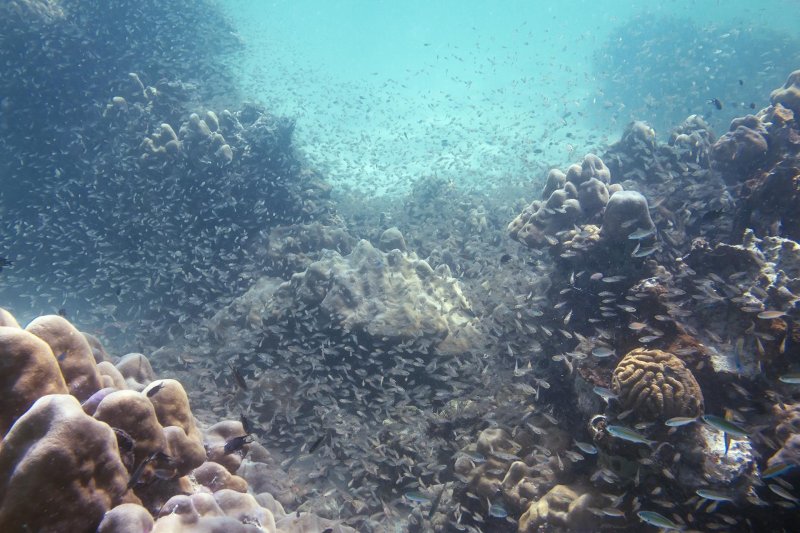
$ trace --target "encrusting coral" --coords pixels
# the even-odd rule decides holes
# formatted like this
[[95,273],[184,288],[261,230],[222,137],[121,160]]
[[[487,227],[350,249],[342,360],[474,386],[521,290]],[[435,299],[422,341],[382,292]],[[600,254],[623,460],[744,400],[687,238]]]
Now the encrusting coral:
[[691,371],[684,365],[683,361],[673,354],[659,350],[633,349],[619,362],[613,373],[612,389],[625,409],[632,409],[634,416],[644,420],[667,419],[674,417],[696,417],[703,413],[704,405],[703,397],[700,387]]

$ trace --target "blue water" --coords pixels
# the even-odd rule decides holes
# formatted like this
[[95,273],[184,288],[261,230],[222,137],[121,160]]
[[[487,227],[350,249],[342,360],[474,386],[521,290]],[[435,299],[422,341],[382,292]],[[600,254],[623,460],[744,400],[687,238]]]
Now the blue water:
[[[264,101],[272,110],[298,117],[297,143],[313,164],[325,172],[334,184],[374,194],[400,194],[423,175],[438,175],[469,189],[536,180],[546,168],[570,163],[587,152],[613,142],[631,119],[656,120],[659,134],[692,113],[710,113],[709,98],[756,99],[762,108],[766,92],[783,81],[787,68],[769,68],[771,62],[792,64],[793,57],[762,57],[763,64],[743,65],[750,81],[759,78],[747,95],[719,93],[737,90],[733,73],[718,92],[711,79],[726,77],[719,60],[727,67],[761,34],[766,47],[776,35],[790,35],[798,20],[798,2],[780,1],[563,2],[460,2],[316,1],[254,2],[229,0],[222,3],[247,48],[234,61],[245,95]],[[680,96],[693,93],[691,101],[674,106],[673,95],[623,80],[609,92],[610,73],[598,58],[620,49],[629,53],[654,42],[669,49],[666,54],[656,48],[640,57],[613,57],[615,61],[631,63],[629,73],[643,83],[650,69],[664,73],[675,72],[675,84],[666,88]],[[636,34],[630,31],[653,20],[656,32],[667,17],[677,21],[678,34],[670,27],[665,35]],[[706,118],[721,129],[743,110],[727,106],[724,112]],[[709,52],[684,65],[676,64],[674,52],[702,49]],[[718,54],[709,47],[720,35]],[[788,49],[800,54],[795,44]]]

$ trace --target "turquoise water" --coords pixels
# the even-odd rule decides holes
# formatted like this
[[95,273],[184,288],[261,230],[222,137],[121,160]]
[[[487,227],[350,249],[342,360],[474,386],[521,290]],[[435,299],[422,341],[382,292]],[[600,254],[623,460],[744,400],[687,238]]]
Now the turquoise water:
[[[566,2],[456,2],[314,1],[252,2],[231,0],[222,2],[246,47],[244,53],[234,59],[245,95],[297,119],[297,146],[336,186],[350,187],[372,194],[401,194],[419,177],[434,175],[447,178],[464,187],[489,187],[538,179],[548,167],[569,164],[591,149],[598,149],[615,140],[631,118],[648,119],[648,108],[640,105],[650,97],[658,107],[665,102],[645,93],[628,101],[603,91],[603,73],[593,59],[618,29],[638,17],[677,17],[706,31],[727,35],[761,31],[790,32],[797,24],[797,2],[778,1]],[[676,69],[690,91],[693,82],[703,84],[705,72],[683,72],[653,56],[653,69]],[[695,109],[676,109],[674,125],[693,112],[707,111],[710,95],[698,94]],[[777,86],[787,71],[766,72],[765,88]],[[693,35],[688,32],[683,41],[691,49]]]

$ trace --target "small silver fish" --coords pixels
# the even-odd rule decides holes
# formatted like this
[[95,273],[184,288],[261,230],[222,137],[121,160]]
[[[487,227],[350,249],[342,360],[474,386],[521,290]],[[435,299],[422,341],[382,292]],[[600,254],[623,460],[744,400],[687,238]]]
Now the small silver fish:
[[647,523],[661,528],[681,531],[685,528],[677,524],[659,513],[652,511],[639,511],[637,515],[641,520]]
[[650,228],[639,228],[634,231],[628,235],[628,239],[633,240],[641,240],[651,236],[655,234],[657,228],[654,227]]
[[610,425],[606,427],[606,431],[613,436],[630,442],[644,444],[651,446],[656,443],[656,441],[650,440],[640,433],[630,428],[614,425]]
[[578,441],[576,439],[575,444],[579,449],[585,453],[593,455],[598,453],[597,448],[593,445],[589,443]]
[[721,502],[725,501],[729,502],[733,502],[735,500],[734,496],[728,493],[723,492],[710,489],[696,489],[696,494],[702,498],[714,501]]
[[671,427],[678,427],[690,424],[696,422],[698,418],[682,417],[674,417],[665,421],[665,425]]

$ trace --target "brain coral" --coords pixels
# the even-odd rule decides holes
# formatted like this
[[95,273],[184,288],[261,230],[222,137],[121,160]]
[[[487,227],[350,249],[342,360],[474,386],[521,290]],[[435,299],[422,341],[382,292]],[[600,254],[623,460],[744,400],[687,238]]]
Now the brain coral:
[[660,350],[633,349],[619,363],[613,372],[612,387],[625,409],[634,409],[634,415],[641,419],[666,419],[679,416],[699,416],[703,411],[704,402],[700,387],[691,372],[677,356]]

